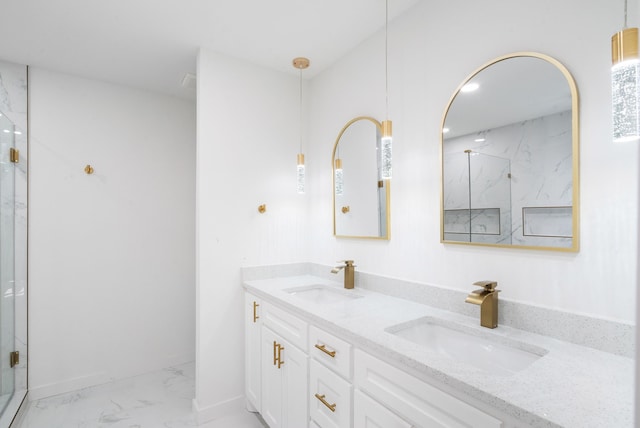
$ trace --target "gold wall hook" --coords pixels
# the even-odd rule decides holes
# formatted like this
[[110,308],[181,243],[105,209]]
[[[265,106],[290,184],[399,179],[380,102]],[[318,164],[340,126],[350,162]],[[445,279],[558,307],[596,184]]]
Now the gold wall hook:
[[260,204],[258,208],[258,212],[262,214],[266,212],[266,204]]
[[88,163],[84,169],[85,173],[89,175],[94,173],[94,168],[90,165]]
[[346,214],[346,213],[350,212],[350,206],[343,206],[341,209],[342,213]]

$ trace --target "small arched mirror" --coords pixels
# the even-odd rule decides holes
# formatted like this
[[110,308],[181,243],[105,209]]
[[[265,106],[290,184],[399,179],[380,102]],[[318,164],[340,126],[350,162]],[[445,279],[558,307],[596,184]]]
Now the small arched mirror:
[[506,246],[534,249],[550,249],[564,251],[579,251],[578,225],[579,179],[578,94],[575,82],[566,68],[555,59],[539,53],[516,53],[498,58],[478,69],[459,86],[445,110],[441,135],[442,177],[441,210],[441,242],[448,243]]
[[390,239],[389,204],[390,192],[389,181],[380,179],[380,169],[378,152],[381,138],[381,123],[370,117],[357,117],[346,124],[337,137],[332,156],[333,186],[333,210],[334,228],[333,233],[335,237],[386,239]]

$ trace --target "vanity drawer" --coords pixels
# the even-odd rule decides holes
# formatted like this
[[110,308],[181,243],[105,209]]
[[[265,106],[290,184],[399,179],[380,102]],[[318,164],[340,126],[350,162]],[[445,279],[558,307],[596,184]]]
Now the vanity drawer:
[[465,427],[474,426],[486,428],[498,428],[503,426],[502,422],[459,399],[388,364],[370,355],[359,350],[355,350],[354,357],[354,377],[356,387],[365,392],[397,413],[421,427]]
[[352,389],[351,385],[339,376],[313,359],[310,360],[309,409],[311,418],[318,425],[323,428],[349,428],[351,423],[351,395]]
[[412,424],[404,420],[374,400],[370,398],[360,391],[356,389],[354,392],[354,428],[377,428],[381,427],[388,428],[413,428]]
[[307,352],[308,331],[308,326],[306,322],[287,312],[267,302],[263,302],[261,314],[263,324],[270,328],[284,339],[291,343],[303,351]]
[[321,362],[335,372],[349,380],[351,379],[351,358],[352,348],[350,344],[314,326],[310,326],[309,331],[309,353],[315,359]]

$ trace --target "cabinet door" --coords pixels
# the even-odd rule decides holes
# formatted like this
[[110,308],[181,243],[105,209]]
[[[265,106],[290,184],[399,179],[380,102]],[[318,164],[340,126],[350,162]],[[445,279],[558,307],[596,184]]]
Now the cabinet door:
[[262,400],[261,415],[270,428],[293,428],[306,427],[308,423],[308,404],[307,400],[308,382],[308,359],[307,355],[267,327],[263,326],[261,336],[262,378]]
[[288,342],[283,340],[284,348],[281,352],[280,358],[282,362],[283,388],[283,408],[284,427],[289,428],[307,427],[309,417],[307,396],[308,392],[308,356],[300,350]]
[[268,328],[262,326],[261,341],[261,357],[262,362],[261,367],[261,415],[270,428],[284,428],[283,419],[283,408],[284,404],[283,395],[282,372],[284,366],[278,367],[276,359],[278,349],[275,345],[280,344],[280,338]]
[[412,424],[404,420],[358,390],[354,391],[354,428],[412,428]]
[[247,410],[260,412],[261,406],[261,335],[260,300],[255,296],[249,293],[245,293],[245,391],[247,402]]

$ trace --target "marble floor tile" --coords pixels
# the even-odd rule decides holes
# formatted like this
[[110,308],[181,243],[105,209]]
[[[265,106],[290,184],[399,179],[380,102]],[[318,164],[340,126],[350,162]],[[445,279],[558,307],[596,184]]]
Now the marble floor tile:
[[[195,389],[195,368],[193,362],[164,370],[39,400],[29,403],[29,407],[19,426],[14,428],[174,428],[197,427],[191,407]],[[201,425],[202,428],[263,428],[267,426],[255,414],[245,411]]]

